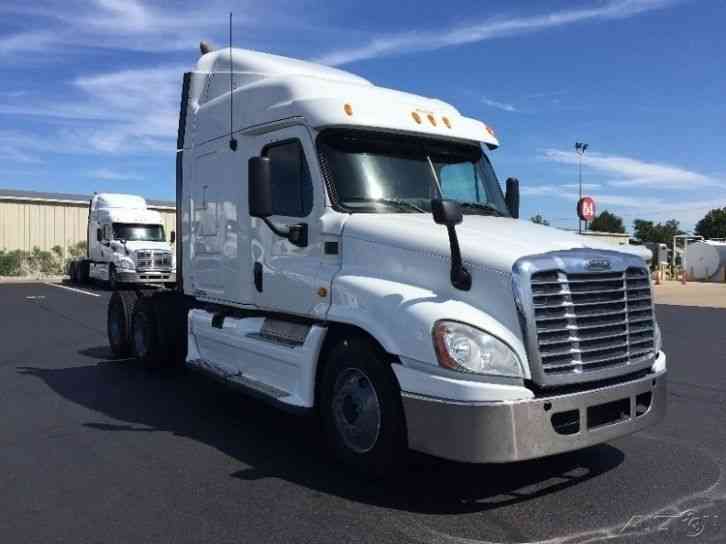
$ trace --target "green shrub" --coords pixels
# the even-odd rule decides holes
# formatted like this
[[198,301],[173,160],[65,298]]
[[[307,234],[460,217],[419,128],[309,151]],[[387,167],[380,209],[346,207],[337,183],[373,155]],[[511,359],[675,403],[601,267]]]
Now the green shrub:
[[21,276],[22,263],[26,260],[27,253],[20,250],[8,251],[4,250],[0,250],[0,276]]

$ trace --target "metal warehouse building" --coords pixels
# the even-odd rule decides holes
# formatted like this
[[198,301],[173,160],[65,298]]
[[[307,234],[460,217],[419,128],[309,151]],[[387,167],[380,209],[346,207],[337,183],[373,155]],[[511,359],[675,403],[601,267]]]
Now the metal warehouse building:
[[[86,229],[90,199],[92,195],[38,192],[0,189],[0,249],[9,251],[18,250],[31,251],[35,247],[49,252],[55,245],[62,246],[65,255],[68,247],[86,239]],[[147,200],[148,208],[160,211],[167,235],[175,228],[175,202]]]

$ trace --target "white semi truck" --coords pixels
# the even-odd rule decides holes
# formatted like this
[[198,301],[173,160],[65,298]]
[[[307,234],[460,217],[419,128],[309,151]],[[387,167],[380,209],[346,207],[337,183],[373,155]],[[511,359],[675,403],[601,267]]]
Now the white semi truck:
[[114,292],[108,307],[108,338],[116,354],[134,353],[146,365],[185,364],[288,410],[317,413],[333,449],[345,463],[377,474],[393,468],[408,448],[459,461],[500,463],[542,457],[605,442],[652,425],[663,417],[666,405],[666,360],[655,315],[648,269],[641,257],[567,232],[519,220],[519,182],[508,178],[504,194],[487,155],[500,145],[492,129],[443,102],[379,87],[350,73],[305,62],[240,49],[211,51],[205,47],[194,71],[184,74],[177,150],[177,289],[148,293]]
[[174,233],[170,233],[170,241],[167,240],[162,219],[158,211],[149,209],[144,198],[135,195],[107,193],[94,194],[89,204],[87,235],[87,255],[70,262],[68,271],[72,282],[83,283],[91,279],[107,283],[113,290],[122,284],[174,284],[176,275],[175,268],[175,255],[172,248]]

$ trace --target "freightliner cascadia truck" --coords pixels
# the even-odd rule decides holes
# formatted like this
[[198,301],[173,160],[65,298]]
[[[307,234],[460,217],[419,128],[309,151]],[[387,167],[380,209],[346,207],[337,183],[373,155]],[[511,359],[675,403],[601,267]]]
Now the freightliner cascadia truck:
[[116,354],[135,354],[146,366],[186,365],[287,410],[316,413],[332,449],[343,462],[370,473],[384,473],[399,464],[408,449],[464,462],[501,463],[542,457],[587,447],[649,427],[662,419],[666,406],[666,362],[654,309],[649,273],[641,257],[568,232],[519,220],[519,181],[509,178],[503,191],[488,156],[500,145],[491,127],[467,117],[445,102],[379,87],[361,77],[329,67],[246,50],[211,50],[205,44],[195,69],[183,76],[177,155],[177,287],[149,292],[115,291],[108,305],[108,335]]
[[175,256],[164,231],[164,226],[159,211],[148,209],[145,199],[139,196],[125,194],[101,193],[94,194],[89,204],[87,232],[87,255],[69,262],[68,272],[72,282],[79,283],[95,280],[108,284],[114,290],[121,284],[155,284],[170,285],[175,283]]

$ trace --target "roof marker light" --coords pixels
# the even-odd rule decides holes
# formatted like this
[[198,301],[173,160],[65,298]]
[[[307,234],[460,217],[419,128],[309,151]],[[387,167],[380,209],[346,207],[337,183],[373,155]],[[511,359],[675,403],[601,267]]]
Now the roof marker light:
[[491,136],[496,138],[496,135],[494,129],[489,126],[486,126],[486,129],[487,131]]
[[437,125],[435,117],[431,114],[428,114],[428,119],[433,126],[435,126]]
[[420,115],[416,112],[412,112],[411,114],[413,118],[417,124],[421,124],[421,119]]
[[344,109],[345,113],[349,116],[352,116],[353,114],[353,110],[351,104],[347,103],[344,105]]
[[451,129],[451,124],[448,118],[446,117],[442,117],[443,122],[446,126],[447,128]]

